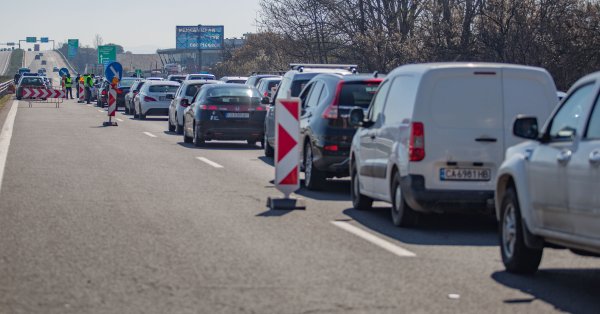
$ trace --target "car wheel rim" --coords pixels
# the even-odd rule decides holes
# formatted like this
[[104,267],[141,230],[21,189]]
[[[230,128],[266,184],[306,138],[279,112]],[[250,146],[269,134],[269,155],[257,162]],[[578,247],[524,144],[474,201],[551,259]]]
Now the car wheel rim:
[[516,225],[515,208],[512,203],[506,206],[503,222],[502,234],[504,251],[506,256],[510,258],[513,254],[516,240]]
[[310,184],[311,179],[312,165],[312,154],[309,146],[306,147],[305,166],[305,180],[307,185]]

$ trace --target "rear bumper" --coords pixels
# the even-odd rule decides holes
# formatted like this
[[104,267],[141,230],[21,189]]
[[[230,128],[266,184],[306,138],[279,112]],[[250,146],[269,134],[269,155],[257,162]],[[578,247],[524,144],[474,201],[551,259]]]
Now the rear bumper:
[[149,108],[151,109],[147,109],[143,114],[149,116],[168,116],[168,108]]
[[206,140],[250,140],[261,141],[264,136],[262,124],[262,121],[251,121],[218,121],[200,121],[199,128],[198,130]]
[[434,190],[425,188],[425,180],[423,176],[417,175],[409,175],[401,178],[401,184],[402,192],[409,206],[417,211],[426,212],[456,212],[460,213],[487,212],[493,213],[494,205],[494,191],[476,190]]

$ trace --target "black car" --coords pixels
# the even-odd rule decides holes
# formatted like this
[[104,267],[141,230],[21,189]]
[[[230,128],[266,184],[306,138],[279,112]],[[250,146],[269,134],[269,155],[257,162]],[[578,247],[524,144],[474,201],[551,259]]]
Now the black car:
[[133,84],[139,80],[139,78],[133,77],[123,77],[119,82],[117,88],[117,97],[116,106],[119,107],[125,107],[125,96],[130,90]]
[[300,127],[303,156],[302,167],[305,173],[305,186],[309,189],[316,189],[321,188],[328,177],[349,177],[349,158],[352,139],[357,129],[349,124],[349,110],[359,107],[366,111],[382,79],[371,76],[330,74],[319,74],[308,83],[299,96],[302,102],[302,109],[300,119]]
[[206,141],[215,140],[246,140],[250,146],[255,144],[263,139],[263,127],[266,111],[267,98],[261,98],[256,88],[242,84],[208,84],[203,86],[193,100],[191,105],[185,110],[183,122],[184,127],[183,136],[185,143],[193,143],[197,146],[202,146]]

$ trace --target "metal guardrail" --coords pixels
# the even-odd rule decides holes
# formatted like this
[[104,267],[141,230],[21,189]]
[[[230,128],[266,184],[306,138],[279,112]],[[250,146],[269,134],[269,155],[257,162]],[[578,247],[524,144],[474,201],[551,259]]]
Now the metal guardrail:
[[68,60],[60,50],[56,49],[55,51],[59,53],[63,59],[63,60],[67,66],[67,67],[71,74],[72,73],[78,73],[75,69],[70,63]]
[[11,84],[12,86],[13,81],[11,80],[4,82],[0,84],[0,96],[3,96],[9,93],[10,89]]

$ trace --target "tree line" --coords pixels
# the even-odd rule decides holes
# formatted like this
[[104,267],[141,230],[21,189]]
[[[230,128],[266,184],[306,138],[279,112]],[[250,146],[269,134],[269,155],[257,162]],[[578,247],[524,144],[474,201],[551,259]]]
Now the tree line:
[[225,60],[214,69],[216,73],[247,73],[258,70],[284,70],[290,62],[331,63],[358,63],[361,72],[379,71],[385,73],[401,65],[409,63],[451,61],[473,61],[500,62],[539,66],[548,69],[553,76],[559,89],[565,90],[580,76],[600,69],[600,0],[261,0],[258,20],[259,32],[247,36],[247,44],[241,48],[225,51]]

